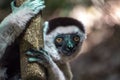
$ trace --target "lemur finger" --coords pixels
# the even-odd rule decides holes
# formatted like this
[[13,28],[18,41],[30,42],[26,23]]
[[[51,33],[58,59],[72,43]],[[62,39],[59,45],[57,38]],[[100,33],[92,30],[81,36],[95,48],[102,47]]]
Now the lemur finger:
[[26,55],[31,57],[38,58],[45,59],[47,55],[46,54],[45,52],[41,50],[38,51],[36,50],[31,49],[25,52]]
[[43,1],[33,1],[29,3],[29,6],[32,6],[36,4],[37,5],[42,5],[40,6],[44,5],[45,2]]
[[32,63],[36,62],[46,67],[48,67],[49,63],[49,62],[39,59],[33,57],[29,57],[31,58],[28,58],[28,62]]
[[41,54],[37,51],[31,49],[31,50],[26,51],[25,54],[28,56],[36,57],[40,55]]
[[34,52],[28,51],[24,53],[29,56],[34,56],[33,53]]
[[40,7],[36,7],[34,10],[34,13],[37,13],[41,10],[45,8],[45,6],[38,6]]
[[15,7],[14,3],[15,5],[15,1],[12,1],[11,3],[11,7],[12,11],[14,11],[18,9],[18,7]]
[[37,62],[39,59],[32,57],[31,57],[27,59],[29,60],[27,61],[32,62]]
[[43,5],[41,6],[39,6],[35,9],[41,10],[45,8],[47,6]]
[[38,0],[39,4],[41,4],[41,5],[45,3],[45,1],[43,0],[42,1]]
[[41,47],[39,51],[42,53],[44,53],[48,54],[48,52],[42,48]]
[[38,13],[39,11],[44,9],[45,7],[45,5],[41,5],[35,4],[28,7],[30,8],[30,9],[34,11],[34,13]]
[[44,5],[44,1],[36,0],[28,0],[22,4],[23,8],[24,6],[28,6],[27,7],[32,9],[33,8],[34,10],[34,7],[38,6],[42,5],[40,6]]
[[14,5],[14,0],[13,2],[12,0],[11,5],[12,10],[14,10],[15,6]]
[[36,62],[41,64],[45,63],[40,59],[32,57],[30,57],[29,59],[28,57],[28,62],[32,62],[30,63]]
[[[41,55],[42,59],[43,58],[47,61],[48,61],[52,59],[50,55],[49,55],[47,51],[46,51],[42,48],[40,48],[39,52],[44,54]],[[43,57],[42,58],[42,56],[43,56]]]
[[41,56],[37,57],[32,56],[28,58],[28,61],[31,62],[39,62],[40,61],[47,62],[46,58],[43,57],[45,56]]
[[44,9],[45,5],[43,4],[40,5],[39,3],[32,3],[28,6],[32,9],[36,9],[34,8],[41,7],[42,8],[43,7]]

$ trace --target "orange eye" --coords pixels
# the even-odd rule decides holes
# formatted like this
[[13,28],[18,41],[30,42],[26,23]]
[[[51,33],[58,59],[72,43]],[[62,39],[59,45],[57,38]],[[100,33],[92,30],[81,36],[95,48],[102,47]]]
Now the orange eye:
[[74,41],[76,41],[76,42],[80,40],[80,38],[78,37],[74,37]]
[[61,38],[56,38],[56,42],[59,43],[63,41],[63,39]]

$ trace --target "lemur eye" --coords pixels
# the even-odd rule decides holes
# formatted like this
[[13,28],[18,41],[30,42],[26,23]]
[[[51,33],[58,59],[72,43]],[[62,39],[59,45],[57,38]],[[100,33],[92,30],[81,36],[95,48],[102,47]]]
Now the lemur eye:
[[59,43],[60,43],[64,40],[61,38],[56,38],[56,42]]
[[72,39],[77,42],[80,40],[80,37],[76,36]]

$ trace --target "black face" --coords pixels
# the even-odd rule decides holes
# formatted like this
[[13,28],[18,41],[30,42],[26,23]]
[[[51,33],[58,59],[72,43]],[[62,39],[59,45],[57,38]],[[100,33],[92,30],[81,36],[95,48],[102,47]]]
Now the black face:
[[57,36],[56,37],[54,41],[56,47],[56,49],[57,47],[59,52],[64,54],[68,56],[72,55],[72,52],[73,54],[76,50],[80,41],[80,36],[77,34],[61,34]]

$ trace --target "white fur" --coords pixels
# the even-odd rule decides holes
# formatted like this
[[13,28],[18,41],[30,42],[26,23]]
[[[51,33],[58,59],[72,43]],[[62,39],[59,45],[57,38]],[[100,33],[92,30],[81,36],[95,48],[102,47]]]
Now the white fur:
[[2,79],[3,80],[6,78],[7,78],[6,72],[7,68],[0,68],[0,80]]
[[0,39],[0,59],[1,59],[6,49],[7,45],[5,42],[5,41]]
[[80,30],[79,29],[77,26],[71,26],[73,25],[66,27],[61,26],[57,26],[59,27],[57,28],[51,32],[48,36],[48,37],[53,36],[54,37],[58,35],[59,34],[63,34],[72,33],[76,33],[76,32],[80,35],[81,39],[82,42],[86,37],[85,33],[84,33]]
[[45,42],[44,49],[51,55],[54,60],[60,60],[61,59],[59,54],[58,53],[58,52],[54,44],[50,42],[52,41],[49,39],[51,41],[45,40]]
[[26,24],[30,19],[30,18],[34,16],[35,14],[33,11],[28,8],[24,8],[22,9],[16,13],[12,13],[11,15],[12,17],[10,19],[11,22],[10,23],[14,24],[16,26],[22,28],[20,29],[24,29]]
[[47,35],[46,35],[49,28],[48,25],[49,27],[48,22],[49,21],[46,21],[43,26],[44,26],[43,30],[44,34],[43,32],[44,36],[44,45],[45,43],[44,48],[48,53],[49,51],[49,53],[52,57],[54,60],[60,60],[60,56],[57,51],[57,50],[54,45],[52,41],[51,42],[52,38],[51,40],[52,37],[47,37]]
[[[50,72],[51,76],[49,80],[66,80],[64,74],[63,73],[56,64],[55,62],[51,61],[50,63],[51,65],[48,70],[50,70],[51,74]],[[52,73],[51,71],[52,69]]]

